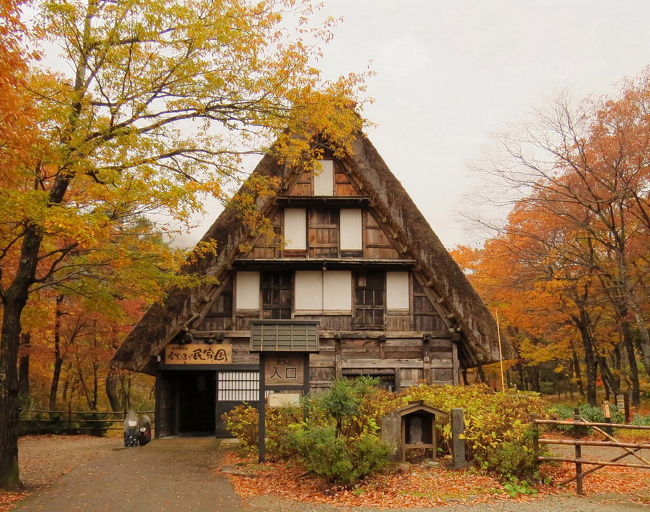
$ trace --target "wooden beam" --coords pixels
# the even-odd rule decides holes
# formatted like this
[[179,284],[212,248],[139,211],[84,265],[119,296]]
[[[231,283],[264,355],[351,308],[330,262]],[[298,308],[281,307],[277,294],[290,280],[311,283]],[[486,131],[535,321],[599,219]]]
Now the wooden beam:
[[646,430],[650,430],[650,426],[646,426],[626,424],[611,423],[591,422],[581,422],[561,420],[554,420],[538,419],[533,421],[537,424],[567,425],[577,426],[596,427],[601,427],[622,428],[627,429]]
[[[387,339],[421,339],[426,335],[430,336],[431,340],[441,339],[442,340],[453,340],[455,337],[453,333],[448,331],[328,331],[319,331],[319,337],[322,339],[336,339],[337,337],[343,339],[377,339],[383,336]],[[250,330],[236,330],[228,331],[224,330],[214,331],[208,331],[190,330],[191,334],[196,338],[211,338],[215,337],[232,338],[250,338]]]
[[547,444],[568,445],[599,446],[629,448],[650,449],[650,444],[623,442],[601,441],[565,439],[555,439],[541,438],[538,443]]
[[650,469],[650,465],[643,464],[623,463],[607,461],[597,461],[582,459],[575,459],[559,457],[550,457],[540,456],[537,460],[544,461],[549,461],[564,462],[586,464],[602,466],[611,466],[628,467],[637,468]]
[[[405,368],[417,368],[419,369],[424,367],[424,363],[422,360],[412,359],[386,359],[364,358],[346,358],[342,360],[342,368]],[[430,361],[431,368],[440,369],[451,369],[449,360],[434,359]]]

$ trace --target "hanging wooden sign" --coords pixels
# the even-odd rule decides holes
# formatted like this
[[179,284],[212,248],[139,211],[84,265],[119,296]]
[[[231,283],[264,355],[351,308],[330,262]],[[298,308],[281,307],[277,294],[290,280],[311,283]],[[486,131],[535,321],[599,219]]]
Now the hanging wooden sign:
[[219,345],[197,344],[188,344],[184,345],[170,344],[165,347],[165,363],[173,365],[199,364],[203,365],[207,364],[211,365],[232,363],[232,346],[223,344]]
[[265,380],[264,384],[267,386],[287,385],[294,386],[304,386],[304,354],[294,353],[268,353],[264,355],[264,376]]

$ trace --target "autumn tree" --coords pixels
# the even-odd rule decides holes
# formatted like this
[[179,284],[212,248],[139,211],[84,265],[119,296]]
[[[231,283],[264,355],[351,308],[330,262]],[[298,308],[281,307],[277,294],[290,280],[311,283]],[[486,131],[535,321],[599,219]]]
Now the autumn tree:
[[[362,78],[353,74],[330,83],[323,80],[314,65],[322,44],[329,40],[331,19],[322,26],[310,26],[310,3],[232,0],[217,2],[210,0],[130,0],[118,2],[103,0],[47,0],[40,5],[39,25],[50,40],[61,49],[68,75],[48,73],[32,68],[28,90],[40,116],[40,136],[30,150],[31,159],[11,166],[3,183],[5,201],[0,209],[0,248],[2,315],[0,365],[0,487],[13,488],[19,484],[17,460],[17,387],[16,366],[22,314],[32,290],[48,285],[70,286],[82,292],[111,275],[94,280],[96,269],[110,269],[104,262],[108,255],[128,271],[133,253],[112,242],[128,231],[135,232],[144,214],[187,224],[192,214],[203,210],[205,194],[226,199],[229,179],[241,179],[240,166],[244,154],[269,151],[289,166],[310,166],[322,149],[312,144],[314,134],[322,134],[330,146],[340,152],[362,121],[352,108]],[[261,194],[275,183],[251,183],[251,194]],[[239,202],[254,211],[255,200]],[[147,240],[135,234],[131,240]]]
[[[547,283],[553,286],[565,305],[568,318],[580,332],[587,371],[589,401],[595,403],[594,381],[598,364],[607,388],[617,389],[619,381],[603,354],[611,352],[616,365],[620,363],[620,342],[596,342],[596,322],[615,327],[626,352],[633,399],[637,404],[640,399],[636,341],[646,369],[650,372],[650,341],[648,337],[647,313],[644,309],[648,290],[647,256],[650,228],[648,221],[649,199],[647,192],[650,181],[650,119],[647,114],[650,96],[650,77],[647,73],[635,81],[626,83],[620,97],[615,100],[586,100],[575,107],[562,95],[546,110],[535,111],[530,121],[500,137],[503,154],[482,170],[515,208],[505,225],[500,227],[500,238],[512,247],[525,246],[533,252],[519,255],[520,261],[530,264],[529,285]],[[613,338],[611,332],[599,329],[609,341]]]

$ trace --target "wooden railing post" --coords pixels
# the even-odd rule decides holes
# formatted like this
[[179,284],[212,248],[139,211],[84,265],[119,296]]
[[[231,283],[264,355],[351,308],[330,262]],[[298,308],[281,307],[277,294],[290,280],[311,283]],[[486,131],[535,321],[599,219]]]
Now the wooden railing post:
[[540,453],[539,446],[539,436],[540,438],[539,426],[536,421],[538,418],[537,416],[533,416],[532,421],[532,436],[533,452],[535,460],[539,463],[538,458]]
[[[578,495],[584,495],[583,484],[583,478],[582,463],[578,461],[582,458],[581,453],[581,445],[576,443],[574,446],[575,447],[576,471],[576,491]],[[581,421],[580,412],[578,408],[574,408],[574,421],[577,423]]]

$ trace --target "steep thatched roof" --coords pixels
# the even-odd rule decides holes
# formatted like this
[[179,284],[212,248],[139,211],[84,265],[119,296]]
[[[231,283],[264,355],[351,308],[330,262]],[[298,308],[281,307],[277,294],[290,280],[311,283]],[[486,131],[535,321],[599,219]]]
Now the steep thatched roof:
[[[460,330],[460,358],[463,366],[467,367],[499,361],[496,324],[488,309],[431,228],[422,214],[365,135],[358,135],[348,156],[339,160],[362,188],[364,193],[370,197],[371,205],[391,227],[400,243],[417,263],[417,270],[428,279],[428,283],[441,299]],[[218,290],[218,285],[204,285],[191,289],[172,289],[164,302],[153,305],[127,337],[113,359],[113,364],[126,369],[152,373],[151,356],[160,353],[166,344],[184,327],[191,323],[214,297]],[[195,264],[186,266],[184,272],[196,272],[222,278],[232,269],[233,262],[240,254],[240,247],[251,242],[251,235],[234,208],[226,208],[206,233],[202,240],[217,239],[219,251],[217,256],[207,257]],[[277,164],[271,156],[265,156],[254,170],[253,175],[278,176],[286,183],[292,173],[287,167]],[[258,207],[263,212],[269,212],[276,198],[258,198]],[[515,354],[508,343],[503,343],[504,358],[513,358]]]

